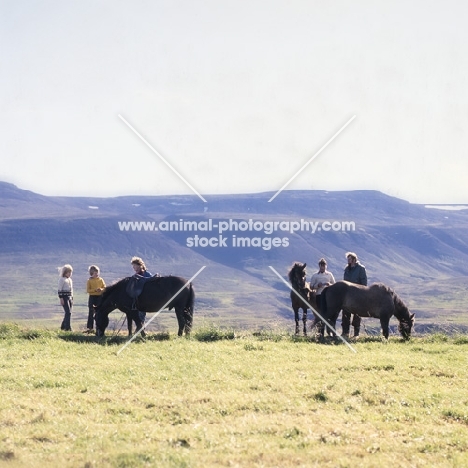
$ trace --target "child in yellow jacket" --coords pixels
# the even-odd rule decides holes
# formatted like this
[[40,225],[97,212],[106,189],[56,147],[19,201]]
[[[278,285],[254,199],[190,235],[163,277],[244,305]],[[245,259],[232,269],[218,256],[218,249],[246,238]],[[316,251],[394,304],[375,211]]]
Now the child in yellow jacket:
[[90,277],[87,282],[87,292],[89,295],[88,305],[89,313],[88,311],[87,329],[87,333],[93,332],[94,326],[94,307],[98,304],[99,298],[104,290],[106,286],[104,280],[99,276],[100,272],[99,267],[95,265],[91,265],[88,270]]

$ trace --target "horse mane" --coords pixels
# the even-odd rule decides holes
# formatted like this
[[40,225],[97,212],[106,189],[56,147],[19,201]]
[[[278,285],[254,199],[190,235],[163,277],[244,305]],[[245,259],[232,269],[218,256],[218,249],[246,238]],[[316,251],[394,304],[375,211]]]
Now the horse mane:
[[373,287],[378,288],[388,293],[393,296],[396,295],[392,288],[382,283],[375,283],[370,286],[371,287]]
[[399,320],[408,320],[410,315],[409,309],[403,301],[396,293],[392,291],[393,295],[393,299],[395,308],[395,314],[394,312],[395,317]]
[[393,289],[386,285],[382,283],[376,283],[370,286],[373,287],[377,287],[382,290],[389,293],[393,299],[394,307],[394,313],[395,317],[399,320],[408,320],[410,313],[408,308],[401,298],[399,297]]
[[293,272],[297,269],[303,269],[304,267],[304,263],[298,262],[294,262],[290,269],[288,273],[288,277],[291,283],[293,279]]
[[111,285],[107,286],[106,287],[103,294],[105,293],[109,293],[113,291],[118,288],[121,284],[128,281],[130,277],[127,277],[120,279],[113,282]]

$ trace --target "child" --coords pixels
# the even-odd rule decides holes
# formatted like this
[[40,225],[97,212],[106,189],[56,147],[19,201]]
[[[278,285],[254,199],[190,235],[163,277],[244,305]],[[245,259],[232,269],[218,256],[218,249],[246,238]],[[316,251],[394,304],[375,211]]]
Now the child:
[[60,276],[58,284],[58,295],[60,299],[60,302],[64,310],[64,318],[61,325],[61,330],[68,331],[72,331],[71,326],[71,315],[73,303],[73,285],[71,277],[73,270],[72,266],[66,263],[60,270]]
[[91,265],[88,270],[90,277],[87,281],[87,292],[89,295],[88,305],[89,313],[88,311],[87,329],[86,333],[92,333],[94,326],[94,308],[98,303],[99,298],[104,290],[106,286],[104,280],[99,276],[100,272],[99,267],[95,265]]

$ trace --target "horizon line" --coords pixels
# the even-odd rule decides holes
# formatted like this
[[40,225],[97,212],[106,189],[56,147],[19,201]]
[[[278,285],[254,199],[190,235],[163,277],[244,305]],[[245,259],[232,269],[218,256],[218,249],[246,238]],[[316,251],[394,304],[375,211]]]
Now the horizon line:
[[[43,197],[52,198],[80,198],[105,199],[135,197],[156,198],[180,197],[197,198],[196,194],[186,193],[162,194],[137,194],[107,195],[84,195],[62,194],[49,195],[29,189],[23,189],[14,183],[0,180],[0,185],[9,185],[20,191],[30,192]],[[433,203],[435,202],[411,202],[406,199],[391,195],[381,190],[375,189],[357,188],[359,189],[285,189],[284,192],[290,193],[311,192],[338,193],[363,192],[373,192],[382,194],[388,197],[406,201],[411,204],[424,205],[466,205],[468,202],[453,203],[447,202]],[[275,190],[268,190],[264,191],[254,192],[208,193],[205,197],[249,196],[260,196],[275,193]]]

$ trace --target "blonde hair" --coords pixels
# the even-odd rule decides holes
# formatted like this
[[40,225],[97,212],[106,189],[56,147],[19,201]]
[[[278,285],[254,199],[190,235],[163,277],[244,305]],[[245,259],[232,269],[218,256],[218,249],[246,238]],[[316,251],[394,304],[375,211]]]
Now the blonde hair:
[[73,272],[73,268],[70,264],[66,264],[60,268],[60,276],[63,277],[68,273],[72,273]]
[[95,265],[91,265],[90,267],[89,265],[88,272],[90,275],[91,276],[94,271],[98,273],[99,276],[100,271],[99,267]]
[[131,264],[133,265],[135,264],[139,266],[141,270],[146,271],[146,266],[143,260],[139,257],[134,256],[131,260]]

